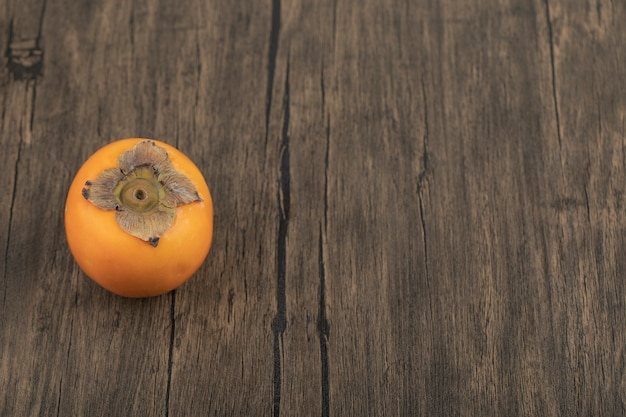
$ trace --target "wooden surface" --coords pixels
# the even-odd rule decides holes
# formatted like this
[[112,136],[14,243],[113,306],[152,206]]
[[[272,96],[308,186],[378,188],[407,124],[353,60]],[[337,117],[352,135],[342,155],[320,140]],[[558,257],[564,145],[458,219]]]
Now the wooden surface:
[[[204,0],[71,1],[67,0],[0,0],[0,46],[7,52],[0,73],[0,308],[0,416],[614,416],[626,414],[626,178],[626,58],[625,3],[620,1],[492,0],[399,1],[395,0],[269,0],[256,2]],[[215,202],[215,240],[205,264],[188,283],[166,296],[137,300],[115,297],[86,278],[72,260],[64,237],[63,210],[66,192],[75,172],[91,153],[112,140],[135,136],[161,139],[178,147],[195,161],[205,175]]]

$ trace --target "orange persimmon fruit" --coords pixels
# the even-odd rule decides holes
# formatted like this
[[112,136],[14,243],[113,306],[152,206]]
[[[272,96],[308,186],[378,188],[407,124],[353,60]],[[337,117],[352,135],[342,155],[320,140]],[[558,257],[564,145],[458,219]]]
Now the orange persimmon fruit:
[[204,261],[211,247],[213,231],[213,206],[210,192],[202,174],[195,164],[179,150],[165,143],[151,139],[131,138],[110,143],[94,153],[78,171],[69,189],[65,210],[65,226],[67,241],[72,255],[85,274],[107,290],[125,297],[148,297],[167,293],[187,281],[199,268]]

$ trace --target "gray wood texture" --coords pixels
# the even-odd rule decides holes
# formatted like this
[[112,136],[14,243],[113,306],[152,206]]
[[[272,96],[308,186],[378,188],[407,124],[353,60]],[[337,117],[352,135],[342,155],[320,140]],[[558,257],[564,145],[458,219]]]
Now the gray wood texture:
[[[170,0],[0,0],[0,45],[6,52],[0,75],[0,416],[614,416],[626,414],[626,242],[625,233],[626,3],[616,1],[496,0],[399,1],[395,0],[268,0],[264,1]],[[138,300],[111,295],[86,278],[71,258],[64,235],[63,210],[67,190],[76,170],[99,146],[124,137],[151,137],[175,145],[197,163],[207,180],[215,203],[215,238],[208,259],[190,281],[168,295]]]

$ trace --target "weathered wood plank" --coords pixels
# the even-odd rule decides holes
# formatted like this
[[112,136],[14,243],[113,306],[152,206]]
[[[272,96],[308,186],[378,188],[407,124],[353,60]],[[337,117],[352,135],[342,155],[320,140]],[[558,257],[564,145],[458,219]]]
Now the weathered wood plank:
[[[72,262],[63,237],[63,206],[66,191],[75,171],[89,153],[110,140],[99,137],[97,111],[97,95],[91,95],[101,72],[90,63],[106,52],[78,40],[95,38],[84,32],[86,22],[93,22],[87,28],[98,34],[103,45],[109,40],[103,31],[93,27],[106,28],[99,10],[51,3],[45,10],[41,46],[47,58],[43,77],[25,83],[35,83],[36,99],[31,102],[33,119],[29,121],[30,135],[22,139],[7,261],[8,274],[4,320],[11,325],[3,327],[2,359],[9,363],[2,373],[3,392],[7,393],[3,410],[12,415],[90,415],[103,413],[120,414],[163,415],[168,370],[170,301],[166,298],[133,303],[110,295],[85,279]],[[54,24],[46,25],[46,18]]]
[[419,182],[431,162],[426,152],[435,129],[428,124],[424,88],[426,67],[431,58],[426,55],[428,34],[424,23],[436,18],[427,8],[409,3],[368,1],[363,3],[337,2],[335,16],[334,51],[325,73],[328,115],[327,222],[325,233],[325,278],[330,328],[329,351],[330,415],[400,415],[418,412],[415,402],[427,400],[423,386],[429,383],[427,366],[431,357],[435,322],[429,286],[424,242],[426,238],[422,225]]
[[[432,169],[424,196],[424,216],[428,253],[427,263],[435,328],[430,332],[434,346],[428,372],[429,380],[421,406],[427,413],[467,415],[552,415],[560,408],[554,397],[555,371],[551,348],[552,328],[540,325],[550,318],[550,279],[555,276],[547,264],[554,257],[545,246],[547,230],[555,215],[541,203],[555,194],[554,178],[558,175],[558,141],[552,108],[549,47],[543,9],[538,5],[521,2],[501,2],[494,14],[488,6],[470,2],[463,9],[441,6],[441,36],[432,45],[439,48],[438,57],[430,68],[433,74],[440,73],[439,83],[427,83],[428,108],[435,109],[435,122],[429,123]],[[440,84],[443,91],[439,96],[433,86]]]
[[[0,190],[0,303],[0,415],[285,415],[618,415],[624,412],[625,289],[621,278],[626,268],[623,252],[625,72],[624,6],[608,1],[570,3],[522,0],[406,2],[396,0],[334,1],[275,0],[245,5],[211,0],[81,2],[10,1],[0,12],[0,42],[9,53],[0,73],[0,162],[5,169]],[[85,278],[72,261],[63,238],[62,205],[73,174],[88,155],[107,142],[127,136],[154,137],[178,146],[197,163],[209,182],[215,202],[215,242],[207,261],[192,280],[169,295],[146,300],[127,300],[109,294]]]
[[[4,29],[0,40],[6,52],[6,65],[2,69],[2,120],[0,144],[2,150],[3,182],[0,192],[0,224],[2,228],[1,258],[2,272],[1,297],[3,327],[0,336],[0,389],[3,393],[0,405],[3,414],[16,415],[55,414],[59,381],[54,369],[45,366],[50,362],[64,363],[65,353],[63,343],[67,329],[61,320],[67,311],[67,302],[53,303],[54,297],[59,288],[39,284],[35,278],[43,271],[50,272],[63,257],[62,245],[54,245],[58,240],[59,210],[45,210],[63,197],[63,186],[58,183],[47,187],[40,174],[59,177],[59,165],[44,165],[37,167],[31,152],[37,87],[41,76],[42,60],[40,40],[44,7],[43,1],[26,1],[20,4],[11,1],[3,8],[2,25]],[[59,277],[52,272],[51,279]]]
[[[160,48],[165,48],[164,62],[158,64],[163,77],[160,83],[169,84],[172,95],[169,110],[157,114],[178,114],[177,136],[180,148],[196,158],[206,176],[214,198],[215,212],[214,243],[206,263],[195,278],[175,293],[175,314],[176,332],[174,341],[169,416],[205,415],[271,415],[273,403],[273,353],[272,322],[276,308],[275,294],[277,209],[276,190],[279,138],[269,136],[266,131],[268,46],[270,41],[271,11],[269,2],[254,3],[190,2],[185,13],[179,17],[181,25],[190,20],[200,25],[186,36],[177,32],[160,32]],[[174,61],[165,58],[179,49],[183,50]],[[176,68],[191,67],[191,75]]]
[[624,3],[602,2],[585,2],[567,5],[546,1],[546,12],[550,22],[550,37],[552,53],[554,108],[558,115],[562,174],[559,214],[561,232],[557,247],[562,281],[555,286],[560,303],[554,313],[553,324],[559,331],[555,340],[562,390],[557,397],[564,413],[572,415],[619,415],[626,412],[623,363],[626,335],[624,325],[626,321],[624,275],[625,260],[622,212],[624,207],[625,173],[624,157],[625,83],[626,35],[619,24],[626,15]]
[[[342,46],[346,58],[337,68],[346,68],[338,96],[354,106],[333,107],[331,130],[330,172],[341,192],[335,201],[332,180],[329,197],[329,229],[345,239],[340,247],[330,245],[327,268],[332,329],[344,336],[331,345],[332,410],[334,414],[387,415],[409,409],[425,415],[557,415],[563,410],[575,415],[610,413],[620,409],[618,390],[600,391],[598,368],[587,364],[588,380],[580,371],[580,364],[593,350],[593,363],[607,369],[616,357],[601,353],[588,331],[597,336],[596,324],[615,340],[615,326],[606,327],[600,317],[612,317],[611,324],[619,323],[623,312],[602,300],[601,292],[622,293],[611,282],[619,277],[615,268],[600,280],[606,287],[584,284],[592,275],[598,251],[589,245],[585,188],[586,167],[580,160],[564,161],[565,141],[554,105],[549,26],[544,3],[503,2],[492,8],[480,3],[449,3],[433,9],[395,5],[377,9],[379,2],[366,5],[362,16],[338,9],[338,33],[354,34],[353,41]],[[366,27],[376,39],[402,38],[400,52],[381,47],[364,32]],[[596,140],[593,134],[569,143],[576,156]],[[613,41],[598,53],[607,60],[620,41]],[[351,189],[349,182],[361,175],[369,186]],[[394,27],[388,10],[404,10]],[[582,9],[569,10],[574,21],[583,20]],[[620,112],[609,128],[621,133]],[[620,387],[621,370],[609,382],[610,387]],[[611,142],[620,149],[612,157],[621,164],[621,141]],[[342,138],[343,147],[333,148],[335,134]],[[574,96],[583,76],[569,86]],[[609,402],[598,402],[596,393],[602,393]],[[579,386],[581,380],[589,384],[589,392]],[[581,298],[590,304],[581,312]],[[574,115],[582,110],[567,104]],[[619,338],[613,351],[622,351]],[[360,64],[348,72],[352,60]],[[578,291],[570,280],[580,280]],[[572,187],[581,195],[570,197]],[[404,88],[393,91],[395,81]],[[609,243],[617,248],[621,239]],[[612,75],[620,74],[614,65]]]
[[280,215],[277,242],[278,267],[277,286],[283,290],[277,294],[277,300],[283,303],[275,318],[275,331],[280,330],[280,338],[274,340],[280,346],[280,374],[274,376],[275,396],[280,381],[280,401],[273,411],[283,416],[312,415],[329,415],[329,390],[328,325],[326,317],[324,262],[326,196],[328,141],[328,110],[326,105],[325,78],[328,63],[332,60],[333,22],[333,2],[317,2],[295,1],[282,2],[276,64],[276,79],[273,106],[275,118],[282,122],[269,133],[280,139],[279,182],[277,197]]

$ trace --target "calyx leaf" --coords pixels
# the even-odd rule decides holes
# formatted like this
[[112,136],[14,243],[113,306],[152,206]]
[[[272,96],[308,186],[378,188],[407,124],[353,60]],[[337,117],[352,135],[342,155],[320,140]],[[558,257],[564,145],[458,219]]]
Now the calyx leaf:
[[186,176],[175,170],[170,161],[166,150],[150,140],[144,140],[119,156],[117,168],[110,168],[100,173],[95,181],[87,181],[82,191],[82,195],[93,204],[103,210],[116,210],[116,220],[122,229],[134,236],[156,247],[162,235],[170,228],[174,221],[176,207],[198,201],[202,201],[194,185]]

